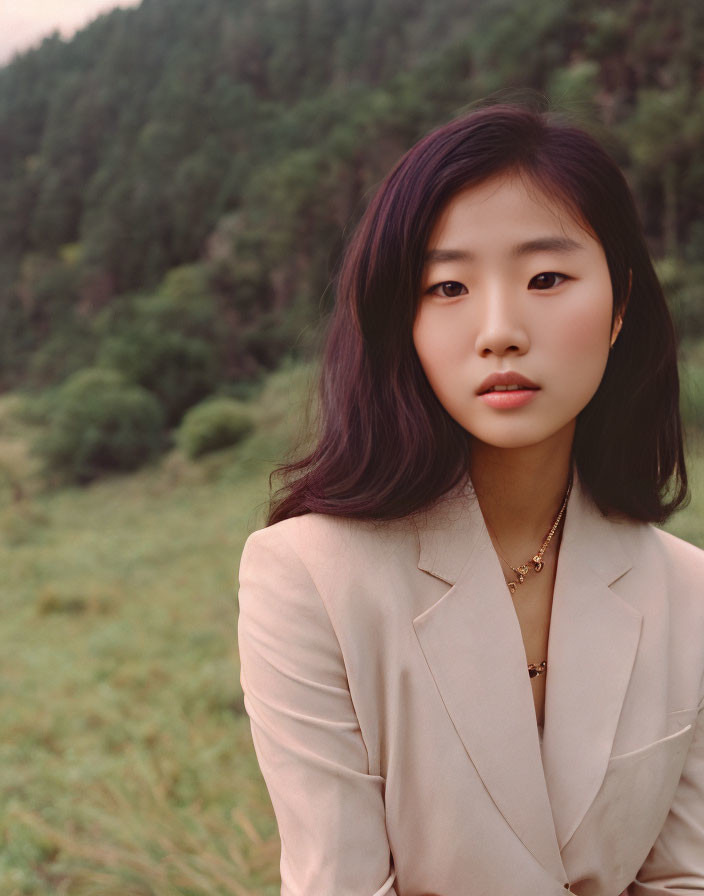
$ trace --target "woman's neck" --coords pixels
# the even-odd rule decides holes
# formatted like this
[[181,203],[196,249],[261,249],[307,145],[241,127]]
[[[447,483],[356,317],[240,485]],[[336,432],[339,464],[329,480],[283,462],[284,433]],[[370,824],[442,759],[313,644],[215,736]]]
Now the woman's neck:
[[506,558],[516,563],[521,563],[538,550],[550,529],[563,503],[572,466],[572,435],[568,438],[556,439],[537,445],[518,448],[499,448],[481,443],[474,443],[470,463],[470,476],[491,540],[498,541]]

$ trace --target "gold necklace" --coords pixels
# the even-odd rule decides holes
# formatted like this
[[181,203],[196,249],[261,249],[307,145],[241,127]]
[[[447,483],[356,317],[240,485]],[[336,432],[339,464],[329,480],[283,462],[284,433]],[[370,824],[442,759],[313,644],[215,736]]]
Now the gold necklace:
[[[499,555],[517,576],[517,580],[506,582],[511,593],[515,594],[517,586],[524,583],[525,577],[531,569],[538,574],[544,567],[543,556],[563,516],[568,501],[572,486],[572,474],[570,478],[561,508],[541,547],[529,562],[516,567],[512,567],[498,549],[498,537],[496,537],[497,545],[496,549]],[[534,678],[546,672],[547,661],[545,660],[538,664],[528,663],[529,677]]]
[[544,566],[543,556],[560,522],[565,510],[572,487],[572,477],[570,477],[566,493],[560,510],[552,526],[539,550],[528,563],[516,567],[512,567],[498,549],[499,554],[504,561],[512,570],[517,576],[517,581],[506,582],[512,594],[516,592],[517,586],[524,583],[525,577],[531,569],[536,573],[540,572]]

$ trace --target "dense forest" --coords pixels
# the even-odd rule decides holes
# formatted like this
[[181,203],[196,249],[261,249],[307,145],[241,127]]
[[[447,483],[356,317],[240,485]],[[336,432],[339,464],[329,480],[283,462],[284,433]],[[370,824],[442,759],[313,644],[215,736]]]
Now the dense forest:
[[468,0],[161,0],[143,0],[140,6],[103,15],[66,42],[56,33],[0,70],[0,390],[52,387],[83,367],[112,367],[164,400],[170,424],[206,394],[236,390],[279,364],[285,355],[307,355],[315,345],[317,323],[334,300],[330,284],[343,242],[375,186],[398,157],[422,134],[488,96],[507,97],[516,89],[531,88],[602,139],[624,169],[637,197],[649,241],[676,309],[681,333],[704,334],[699,291],[704,261],[704,5],[686,0],[620,0],[605,7],[597,0]]

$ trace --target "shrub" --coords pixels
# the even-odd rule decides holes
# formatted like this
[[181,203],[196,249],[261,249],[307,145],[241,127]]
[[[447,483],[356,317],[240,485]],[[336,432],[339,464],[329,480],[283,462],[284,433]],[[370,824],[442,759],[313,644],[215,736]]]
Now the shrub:
[[217,382],[217,366],[212,347],[202,339],[190,337],[179,332],[159,329],[155,324],[120,332],[106,339],[101,350],[99,360],[109,369],[119,369],[127,379],[155,394],[165,410],[168,426],[180,422],[184,412],[211,393]]
[[76,482],[87,482],[106,472],[134,469],[153,457],[161,449],[164,424],[164,412],[156,398],[143,388],[126,383],[119,373],[108,369],[88,368],[75,373],[59,388],[46,437],[36,447],[50,471],[62,474]]
[[184,417],[177,434],[177,444],[186,455],[193,459],[210,452],[236,444],[252,430],[253,423],[246,409],[235,400],[224,397],[213,397],[202,402],[189,410]]
[[214,392],[222,373],[223,351],[227,338],[219,313],[217,299],[209,290],[209,274],[204,266],[195,264],[173,269],[155,292],[132,294],[124,301],[104,309],[96,326],[100,346],[97,355],[97,363],[101,366],[120,371],[126,379],[152,392],[159,400],[166,413],[168,427],[178,424],[187,410]]
[[680,366],[681,398],[681,410],[684,423],[687,427],[693,428],[704,432],[704,365],[693,363]]
[[655,262],[655,268],[672,312],[679,340],[691,343],[704,339],[704,310],[702,304],[702,279],[704,275],[704,264],[685,264],[681,260],[671,257],[662,257]]

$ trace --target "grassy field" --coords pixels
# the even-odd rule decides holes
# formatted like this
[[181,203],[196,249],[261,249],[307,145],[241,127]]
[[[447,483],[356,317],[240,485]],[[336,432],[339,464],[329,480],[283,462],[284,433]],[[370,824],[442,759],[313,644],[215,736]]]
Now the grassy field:
[[[151,469],[102,481],[87,488],[43,492],[25,448],[32,431],[15,417],[16,398],[8,395],[0,403],[0,471],[7,475],[0,508],[0,718],[0,893],[4,896],[89,896],[203,896],[277,895],[279,842],[269,800],[256,763],[240,689],[236,636],[236,576],[241,548],[249,532],[263,525],[269,469],[279,460],[300,417],[299,396],[309,372],[298,368],[273,376],[258,400],[258,431],[243,444],[193,464],[174,451]],[[700,441],[690,444],[693,501],[666,526],[669,530],[704,547],[704,454]]]
[[241,548],[249,532],[263,525],[269,470],[281,456],[299,411],[291,396],[299,393],[305,370],[272,378],[261,398],[257,433],[241,445],[192,464],[175,451],[152,469],[104,480],[88,488],[41,493],[24,448],[29,432],[13,417],[14,399],[7,396],[0,407],[0,469],[10,469],[25,495],[18,501],[6,500],[0,512],[0,567],[2,571],[0,639],[0,892],[4,896],[74,894],[190,894],[278,894],[278,841],[268,799],[252,749],[248,718],[243,710],[236,641],[236,577]]

